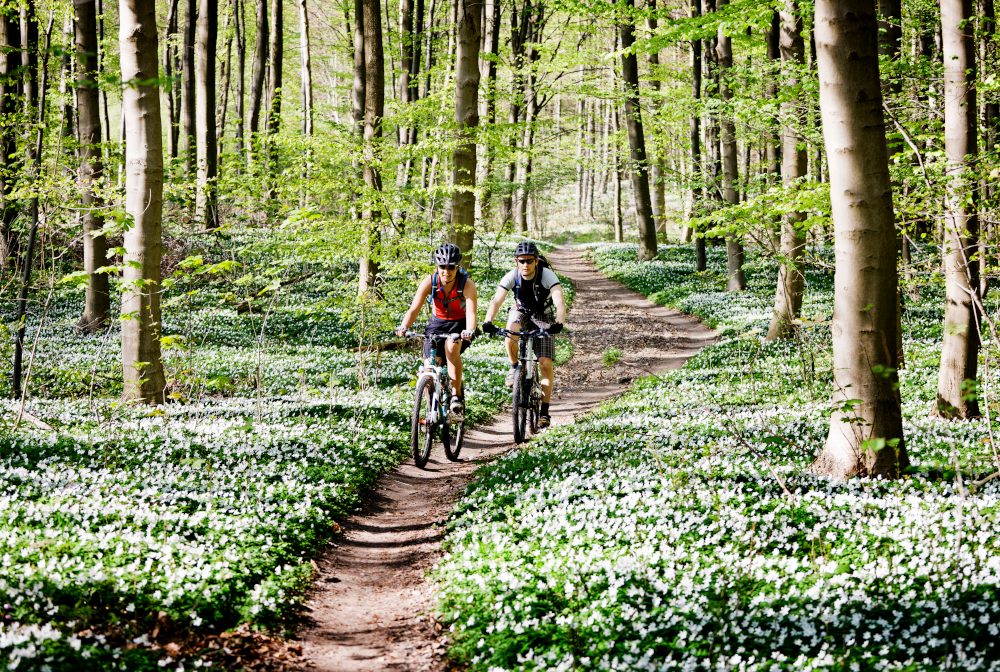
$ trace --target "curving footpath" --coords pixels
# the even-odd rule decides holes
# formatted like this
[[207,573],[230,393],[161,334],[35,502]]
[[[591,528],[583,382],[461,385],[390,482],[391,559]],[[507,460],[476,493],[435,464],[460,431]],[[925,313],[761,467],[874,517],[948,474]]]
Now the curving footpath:
[[[304,669],[337,672],[447,670],[445,635],[434,617],[432,587],[424,578],[439,556],[445,522],[479,464],[513,448],[509,416],[501,413],[493,424],[468,432],[459,463],[448,462],[439,446],[434,450],[425,470],[416,469],[411,460],[382,477],[361,511],[343,523],[344,533],[317,564],[317,580],[309,596],[308,615],[296,634],[303,644]],[[574,358],[556,370],[556,387],[550,411],[554,425],[567,424],[596,405],[623,392],[632,379],[677,368],[717,337],[695,318],[658,305],[600,274],[577,250],[562,248],[546,255],[551,264],[572,281],[577,294],[567,320],[567,334],[574,344]],[[601,356],[609,347],[622,350],[622,360],[606,368]]]

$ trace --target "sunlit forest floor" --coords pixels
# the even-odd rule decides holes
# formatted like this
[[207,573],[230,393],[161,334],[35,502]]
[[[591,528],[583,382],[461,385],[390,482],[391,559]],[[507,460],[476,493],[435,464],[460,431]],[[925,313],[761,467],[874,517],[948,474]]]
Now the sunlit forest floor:
[[[987,421],[946,423],[926,418],[934,394],[940,348],[943,298],[939,287],[922,287],[923,299],[909,304],[904,318],[906,367],[901,373],[907,449],[913,464],[902,481],[889,482],[858,478],[841,485],[805,472],[825,440],[830,412],[832,272],[819,266],[808,271],[802,327],[795,341],[762,342],[772,312],[775,265],[750,254],[747,293],[725,295],[725,250],[710,246],[708,272],[694,273],[692,246],[663,247],[656,263],[637,264],[635,245],[594,244],[590,252],[601,271],[655,300],[699,316],[723,337],[676,372],[637,381],[631,391],[570,427],[551,431],[534,444],[483,470],[452,518],[447,557],[435,574],[441,588],[440,612],[456,638],[453,654],[476,670],[861,669],[913,670],[994,669],[998,664],[1000,550],[995,532],[999,481],[975,482],[998,468]],[[992,367],[984,384],[996,389]]]

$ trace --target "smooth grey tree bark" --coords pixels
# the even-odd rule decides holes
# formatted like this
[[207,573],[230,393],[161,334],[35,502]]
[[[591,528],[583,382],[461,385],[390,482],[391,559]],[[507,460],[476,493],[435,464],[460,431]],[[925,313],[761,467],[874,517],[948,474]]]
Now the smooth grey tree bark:
[[[737,144],[735,133],[735,123],[731,117],[723,116],[720,121],[723,176],[723,199],[730,205],[738,205],[739,195],[735,185],[739,178],[738,167]],[[746,277],[743,268],[745,255],[742,243],[737,234],[731,233],[726,237],[727,255],[727,292],[746,290]],[[732,100],[733,96],[729,80],[731,76],[733,62],[731,37],[727,35],[725,26],[719,26],[717,34],[717,51],[720,81],[720,97],[725,104]],[[728,4],[728,0],[719,0],[719,8]]]
[[253,70],[250,91],[247,127],[248,134],[245,140],[247,169],[252,171],[255,145],[259,143],[258,134],[260,130],[260,115],[262,106],[265,83],[266,66],[268,59],[268,47],[270,40],[267,7],[268,0],[257,0],[256,25],[256,33]]
[[[795,332],[794,320],[800,316],[804,287],[803,259],[807,242],[806,233],[800,228],[807,215],[803,212],[788,212],[783,219],[780,238],[780,264],[773,315],[766,337],[767,341],[793,337]],[[782,164],[781,171],[784,184],[788,188],[807,175],[808,159],[804,142],[796,127],[803,122],[800,100],[792,99],[782,103],[782,113],[785,123],[782,133]],[[798,87],[798,74],[805,61],[805,48],[803,36],[803,23],[796,0],[787,0],[781,11],[780,50],[787,86]]]
[[198,15],[197,8],[197,0],[184,0],[184,25],[181,48],[182,77],[181,92],[181,150],[184,155],[184,169],[187,174],[194,172],[197,148],[196,74],[196,58],[195,47]]
[[475,191],[477,172],[477,158],[476,135],[479,124],[480,45],[483,4],[482,0],[456,0],[458,7],[456,34],[456,56],[455,119],[459,141],[453,152],[453,179],[452,216],[450,238],[463,252],[462,264],[467,268],[471,265],[475,228]]
[[166,81],[164,88],[168,116],[167,118],[168,126],[166,135],[168,144],[168,153],[171,158],[176,158],[178,154],[178,145],[179,131],[174,120],[178,111],[180,89],[173,84],[174,70],[177,48],[174,37],[178,29],[178,0],[169,0],[168,5],[168,13],[164,30],[163,51],[163,70]]
[[364,125],[363,142],[365,159],[363,163],[364,180],[368,193],[364,217],[365,235],[365,254],[360,261],[359,292],[372,294],[375,290],[379,268],[378,261],[381,236],[380,231],[382,213],[374,196],[382,191],[382,179],[379,164],[379,143],[383,134],[382,123],[384,116],[384,56],[382,39],[381,8],[379,0],[362,0],[364,71]]
[[[0,260],[1,268],[6,269],[9,265],[9,257],[13,254],[11,227],[18,214],[18,205],[12,197],[15,191],[20,162],[17,150],[17,128],[12,124],[2,124],[0,128]],[[13,13],[9,15],[0,15],[0,117],[5,119],[14,117],[20,104],[19,98],[17,70],[21,67],[21,43],[19,17]]]
[[97,60],[98,42],[95,0],[84,0],[75,3],[75,44],[78,61],[77,97],[79,109],[80,148],[79,184],[81,188],[84,265],[88,278],[83,313],[79,323],[80,328],[95,330],[106,326],[110,311],[109,279],[107,274],[95,272],[107,264],[105,236],[93,234],[103,227],[104,219],[101,213],[102,200],[97,194],[97,187],[103,175],[101,144],[102,140],[99,90],[97,86],[98,64]]
[[[702,197],[702,188],[703,174],[702,170],[701,129],[700,125],[701,117],[700,105],[702,82],[702,64],[701,39],[695,39],[690,41],[692,72],[692,96],[694,104],[694,109],[689,124],[689,139],[691,147],[692,180],[691,195],[692,200],[691,217],[695,219],[698,215],[698,205]],[[703,272],[707,269],[707,262],[704,236],[695,237],[696,271]],[[701,17],[701,0],[690,0],[690,14],[691,18]]]
[[216,117],[216,56],[218,33],[218,0],[201,0],[201,11],[198,18],[196,33],[196,130],[197,172],[196,219],[204,231],[218,228],[217,189],[217,163],[218,155]]
[[122,326],[123,398],[156,405],[164,401],[165,380],[160,353],[160,278],[163,174],[162,139],[158,78],[158,44],[154,0],[121,0],[119,7],[119,42],[122,79],[126,84],[123,91],[122,112],[126,120],[125,175],[125,209],[133,221],[132,227],[124,233],[125,261],[123,273]]
[[656,257],[657,251],[657,243],[655,223],[653,219],[648,173],[649,165],[646,149],[641,110],[639,103],[639,88],[637,58],[633,50],[635,42],[635,24],[631,14],[634,8],[634,0],[619,0],[619,5],[625,10],[619,27],[623,52],[621,57],[625,102],[626,123],[631,151],[631,158],[629,168],[632,178],[633,189],[639,233],[639,260],[648,261]]
[[971,0],[941,0],[942,47],[944,59],[945,152],[948,169],[943,251],[946,285],[945,325],[934,414],[940,417],[964,419],[978,416],[980,411],[974,388],[977,372],[980,341],[980,316],[976,304],[980,287],[978,265],[973,258],[978,250],[977,192],[974,173],[978,149],[978,137],[976,93],[976,43]]
[[281,116],[283,69],[283,0],[272,0],[271,11],[272,22],[269,47],[268,96],[270,105],[267,115],[267,151],[262,154],[267,157],[268,169],[268,199],[274,201],[277,197],[277,176],[280,172],[278,164],[279,157],[277,137],[280,128]]
[[810,470],[842,481],[858,474],[896,478],[909,463],[903,437],[895,351],[886,345],[895,343],[896,257],[893,202],[888,166],[877,47],[877,21],[874,0],[816,0],[815,29],[823,135],[830,168],[830,186],[836,260],[834,313],[831,328],[833,337],[834,409],[826,444]]
[[244,2],[240,0],[233,0],[234,4],[235,36],[237,52],[236,105],[236,122],[234,146],[234,151],[236,158],[232,166],[238,173],[240,169],[240,158],[245,150],[245,133],[244,129],[245,111],[245,78],[246,44],[246,29],[244,11]]

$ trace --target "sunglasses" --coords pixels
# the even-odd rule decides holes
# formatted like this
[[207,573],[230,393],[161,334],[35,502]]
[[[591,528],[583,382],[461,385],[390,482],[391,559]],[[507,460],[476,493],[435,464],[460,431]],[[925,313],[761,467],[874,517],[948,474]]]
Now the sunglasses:
[[533,257],[532,258],[522,259],[520,258],[516,259],[517,263],[520,264],[525,265],[529,265],[533,263],[537,260]]
[[457,266],[453,264],[451,265],[439,265],[438,268],[440,270],[454,271],[456,267]]

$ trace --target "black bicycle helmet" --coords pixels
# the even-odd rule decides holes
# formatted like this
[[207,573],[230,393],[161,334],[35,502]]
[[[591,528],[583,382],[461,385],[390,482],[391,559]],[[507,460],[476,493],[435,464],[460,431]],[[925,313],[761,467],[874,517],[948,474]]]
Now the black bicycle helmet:
[[523,241],[518,243],[514,252],[514,256],[517,257],[528,255],[533,256],[537,258],[540,255],[538,249],[535,243],[528,241]]
[[432,255],[432,262],[438,266],[457,265],[461,260],[463,255],[459,247],[451,243],[444,243],[435,249]]

